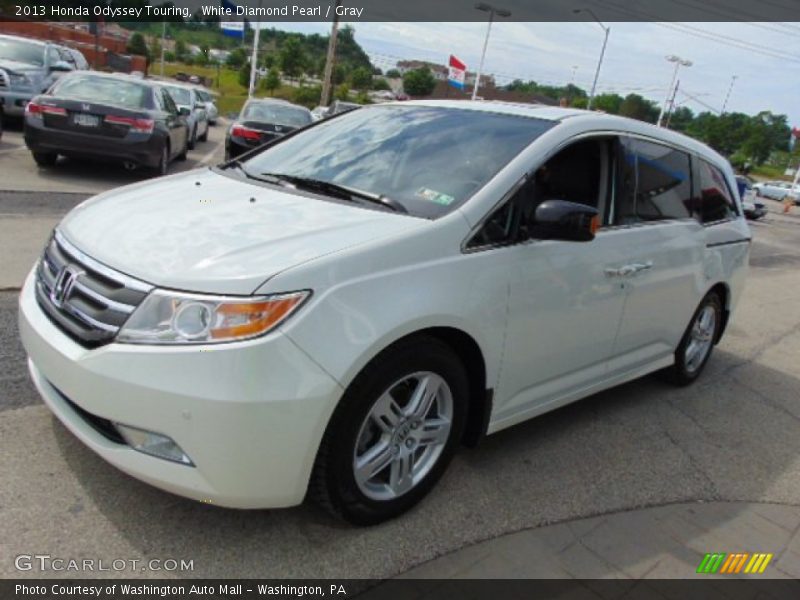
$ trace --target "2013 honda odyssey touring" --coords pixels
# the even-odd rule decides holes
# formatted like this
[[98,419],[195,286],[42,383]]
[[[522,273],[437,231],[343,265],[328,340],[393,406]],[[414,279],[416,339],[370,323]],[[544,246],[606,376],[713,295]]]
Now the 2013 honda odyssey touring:
[[629,119],[578,110],[488,102],[420,101],[370,106],[315,123],[227,163],[117,189],[85,201],[62,220],[26,282],[20,298],[20,328],[33,380],[50,409],[85,444],[121,470],[163,489],[201,501],[236,508],[286,507],[300,503],[308,493],[334,513],[356,524],[375,523],[402,513],[422,498],[440,478],[457,447],[599,391],[658,370],[679,385],[697,379],[725,329],[742,290],[751,243],[731,168],[721,156],[690,138]]

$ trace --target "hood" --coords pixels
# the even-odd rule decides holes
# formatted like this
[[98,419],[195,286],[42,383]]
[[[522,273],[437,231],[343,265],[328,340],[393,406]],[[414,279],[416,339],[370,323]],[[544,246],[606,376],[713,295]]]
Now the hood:
[[102,194],[79,205],[62,220],[59,229],[75,246],[93,258],[117,270],[157,286],[190,291],[226,294],[250,294],[269,278],[296,265],[370,241],[425,226],[428,220],[306,197],[222,175],[209,170],[199,170],[121,188]]

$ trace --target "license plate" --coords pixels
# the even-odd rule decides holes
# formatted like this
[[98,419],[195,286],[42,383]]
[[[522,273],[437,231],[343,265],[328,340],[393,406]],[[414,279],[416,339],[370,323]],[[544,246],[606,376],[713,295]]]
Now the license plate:
[[78,113],[74,115],[73,119],[75,124],[80,126],[87,127],[97,127],[99,124],[99,118],[95,115]]

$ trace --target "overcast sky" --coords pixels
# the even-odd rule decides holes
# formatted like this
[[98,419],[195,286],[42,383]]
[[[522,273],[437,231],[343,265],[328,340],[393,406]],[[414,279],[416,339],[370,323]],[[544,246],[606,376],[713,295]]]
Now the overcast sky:
[[[708,109],[701,102],[719,110],[722,106],[733,75],[738,76],[726,110],[754,114],[764,109],[790,115],[790,124],[800,126],[800,25],[775,23],[610,23],[611,33],[598,85],[598,92],[615,91],[623,95],[634,91],[662,103],[671,79],[673,67],[664,57],[673,54],[692,61],[694,65],[679,72],[680,88],[698,99],[692,100],[679,93],[678,101],[697,112]],[[532,79],[542,83],[565,84],[571,82],[575,66],[575,83],[589,90],[603,39],[603,29],[594,22],[558,23],[496,22],[493,27],[484,71],[495,74],[500,85],[513,78]],[[357,40],[373,59],[373,63],[385,69],[391,60],[416,58],[445,63],[450,53],[459,57],[472,71],[477,67],[486,30],[486,23],[365,23],[354,23]],[[331,25],[327,23],[275,23],[276,28],[294,31],[326,33]],[[769,56],[740,46],[743,42],[780,56]]]

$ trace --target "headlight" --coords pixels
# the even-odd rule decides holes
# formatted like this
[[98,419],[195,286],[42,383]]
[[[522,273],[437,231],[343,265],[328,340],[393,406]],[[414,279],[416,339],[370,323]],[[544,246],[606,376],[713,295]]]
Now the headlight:
[[273,329],[290,316],[310,296],[310,290],[276,295],[240,298],[177,293],[157,289],[146,297],[133,313],[117,335],[116,341],[127,343],[152,344],[183,344],[228,342],[256,337]]

